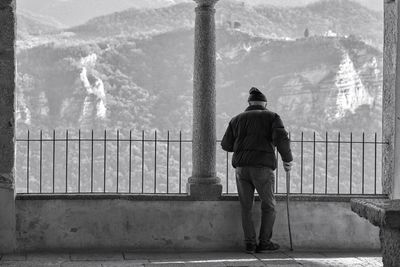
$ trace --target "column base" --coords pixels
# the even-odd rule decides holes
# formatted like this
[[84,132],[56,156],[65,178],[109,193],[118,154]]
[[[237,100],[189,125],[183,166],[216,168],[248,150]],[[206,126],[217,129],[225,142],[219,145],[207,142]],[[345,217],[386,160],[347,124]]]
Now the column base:
[[218,177],[190,177],[186,186],[188,195],[195,200],[217,200],[221,197],[222,191],[222,186]]
[[15,216],[16,218],[15,209],[15,203],[14,190],[11,188],[3,188],[0,183],[0,244],[0,253],[7,253],[14,252],[16,248],[16,227]]
[[400,266],[400,253],[399,255],[400,247],[400,230],[398,229],[393,229],[382,227],[380,229],[380,237],[382,252],[383,256],[382,254],[383,265],[386,267],[386,266],[391,267]]

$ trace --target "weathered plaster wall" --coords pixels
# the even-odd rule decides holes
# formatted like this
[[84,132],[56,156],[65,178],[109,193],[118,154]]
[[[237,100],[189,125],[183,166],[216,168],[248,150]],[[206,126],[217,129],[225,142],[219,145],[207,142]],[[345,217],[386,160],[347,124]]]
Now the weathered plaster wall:
[[[396,82],[395,87],[391,89],[394,90],[393,99],[391,103],[394,113],[392,113],[394,125],[394,160],[394,172],[391,184],[392,191],[391,198],[396,199],[400,199],[400,72],[400,56],[399,31],[399,27],[400,1],[395,1],[396,5],[392,8],[396,10],[396,17],[390,17],[384,22],[388,24],[390,23],[396,25],[396,32],[390,33],[385,33],[385,43],[388,43],[389,47],[391,45],[396,47],[396,54],[391,56],[395,56],[395,64]],[[394,36],[395,40],[390,39],[389,35],[394,33],[395,37]],[[390,7],[389,3],[385,5]]]
[[[151,201],[120,199],[78,199],[74,200],[56,199],[54,200],[17,200],[17,240],[19,249],[24,250],[88,249],[88,248],[153,250],[164,249],[241,249],[243,245],[239,201],[219,201],[155,200]],[[300,249],[379,249],[379,229],[351,211],[349,202],[291,201],[291,210],[293,241],[294,247]],[[275,226],[274,239],[284,246],[288,246],[287,216],[284,201],[278,201],[277,208],[278,212]],[[255,203],[254,221],[259,221],[260,202]]]
[[15,246],[15,220],[14,191],[13,187],[14,183],[14,135],[15,125],[14,121],[15,95],[15,62],[14,58],[15,26],[15,0],[1,0],[0,3],[0,252],[12,251]]
[[[397,67],[399,61],[398,57],[397,36],[398,20],[397,16],[398,12],[399,1],[385,1],[384,10],[384,42],[383,65],[383,107],[382,114],[383,140],[389,141],[389,144],[383,152],[383,178],[383,192],[392,196],[394,183],[396,161],[395,156],[395,151],[399,151],[400,147],[396,149],[396,95],[396,86],[399,86],[400,79],[400,75],[396,75]],[[400,127],[400,120],[397,124]],[[397,165],[400,167],[398,161]],[[399,133],[400,128],[397,131]]]

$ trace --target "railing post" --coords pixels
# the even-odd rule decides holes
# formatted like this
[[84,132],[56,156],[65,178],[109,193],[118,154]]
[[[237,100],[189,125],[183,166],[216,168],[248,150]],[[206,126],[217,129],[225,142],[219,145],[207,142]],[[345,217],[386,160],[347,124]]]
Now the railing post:
[[315,162],[316,154],[316,135],[314,130],[313,135],[313,178],[312,191],[313,189],[312,193],[315,194],[315,171],[316,165],[315,167],[316,160]]
[[91,156],[90,173],[90,193],[93,193],[94,173],[94,163],[93,159],[94,155],[94,131],[92,128],[91,133]]
[[27,158],[26,156],[27,164],[26,180],[26,184],[27,190],[26,188],[26,193],[29,193],[29,184],[30,164],[30,132],[28,129],[27,134]]
[[275,184],[276,190],[275,188],[275,193],[279,193],[279,153],[277,149],[275,149],[276,165],[277,163],[275,174]]
[[107,131],[105,128],[104,132],[103,147],[103,191],[105,194],[106,190],[106,186],[107,168]]
[[352,183],[353,183],[352,179],[353,165],[352,160],[353,162],[353,135],[351,131],[350,136],[350,194],[352,194]]
[[226,152],[226,192],[228,195],[229,191],[229,154],[230,153]]
[[327,194],[328,182],[328,132],[326,132],[325,135],[325,194]]
[[128,174],[129,178],[129,193],[133,192],[132,191],[132,176],[131,178],[132,170],[132,130],[130,130],[129,135],[129,176]]
[[154,192],[152,193],[156,194],[157,192],[157,132],[155,129],[154,136]]
[[167,163],[166,161],[167,167],[166,171],[167,173],[167,180],[166,185],[167,195],[169,192],[169,144],[170,140],[169,142],[170,137],[169,135],[169,131],[168,129],[167,136]]
[[78,193],[82,192],[81,191],[81,129],[79,129],[78,134]]
[[55,193],[55,170],[56,162],[55,164],[56,156],[56,133],[54,128],[53,130],[52,147],[52,192]]
[[42,150],[43,143],[43,139],[42,130],[40,130],[40,144],[39,159],[40,157],[39,166],[39,193],[42,193],[42,166],[43,148]]
[[192,176],[188,179],[187,188],[188,194],[195,199],[202,200],[208,200],[217,199],[221,196],[222,190],[222,186],[220,180],[216,175],[216,125],[215,121],[216,103],[215,80],[216,71],[215,40],[215,11],[214,6],[218,0],[194,0],[197,4],[196,9],[194,47],[194,65],[193,88],[193,119],[192,170]]
[[179,193],[181,193],[182,189],[182,133],[180,130],[179,135]]
[[69,139],[68,130],[66,130],[66,136],[65,143],[66,141],[65,145],[66,147],[65,164],[65,180],[66,178],[65,185],[65,193],[69,192],[68,191],[68,143]]
[[144,158],[145,140],[145,134],[144,130],[142,130],[141,149],[141,193],[144,193],[144,164],[145,166]]
[[119,128],[117,131],[117,158],[116,179],[117,179],[116,182],[116,193],[119,193]]
[[337,150],[338,156],[337,161],[338,159],[337,172],[337,194],[340,194],[340,145],[341,141],[340,132],[338,134],[338,145]]
[[305,133],[301,132],[301,149],[300,154],[301,158],[299,159],[301,159],[300,166],[300,193],[303,193],[303,157],[304,147],[303,149],[304,143],[304,134]]
[[362,194],[364,194],[365,184],[365,175],[364,177],[365,169],[365,161],[364,163],[365,157],[365,134],[363,131],[362,140],[362,171],[361,169],[362,173]]

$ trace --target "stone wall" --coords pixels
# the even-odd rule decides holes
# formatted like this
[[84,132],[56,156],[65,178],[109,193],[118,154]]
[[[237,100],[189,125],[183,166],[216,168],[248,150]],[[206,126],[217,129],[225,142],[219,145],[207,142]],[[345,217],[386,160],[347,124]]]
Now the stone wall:
[[14,141],[15,121],[14,117],[15,105],[15,58],[14,54],[15,34],[15,0],[1,0],[0,3],[0,92],[0,241],[0,252],[5,251],[12,251],[15,246],[15,218],[14,185]]
[[[398,177],[400,173],[400,156],[396,159],[395,155],[400,149],[400,143],[395,141],[400,138],[400,105],[395,103],[400,99],[398,92],[396,97],[396,87],[399,87],[400,79],[397,69],[400,62],[400,58],[398,43],[398,17],[399,1],[386,0],[384,6],[384,40],[383,63],[383,100],[382,118],[383,140],[390,142],[382,152],[383,166],[383,193],[388,194],[393,198],[400,198],[400,183],[396,183],[394,177]],[[395,190],[395,184],[399,187]]]
[[[51,250],[66,249],[71,250],[94,249],[170,250],[213,250],[242,249],[243,241],[240,214],[239,200],[201,201],[190,201],[185,196],[173,198],[169,200],[153,196],[146,200],[127,197],[116,197],[107,199],[107,196],[73,198],[32,199],[27,196],[16,201],[17,219],[17,236],[18,248],[22,250]],[[294,249],[332,249],[336,250],[351,249],[359,250],[366,249],[379,249],[379,228],[375,227],[351,211],[349,202],[315,201],[292,201],[290,205]],[[275,225],[274,239],[284,247],[289,247],[289,242],[285,201],[277,201],[277,217]],[[255,203],[254,220],[259,223],[260,215],[260,201]]]

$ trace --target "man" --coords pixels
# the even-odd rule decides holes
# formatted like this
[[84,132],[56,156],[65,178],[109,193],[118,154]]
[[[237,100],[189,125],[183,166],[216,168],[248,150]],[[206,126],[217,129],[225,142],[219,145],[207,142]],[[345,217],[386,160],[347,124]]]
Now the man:
[[[278,114],[266,109],[267,101],[266,96],[253,86],[249,92],[250,94],[248,98],[249,107],[243,112],[233,118],[229,123],[221,143],[222,148],[226,151],[230,152],[234,152],[232,159],[232,164],[236,171],[236,179],[239,198],[241,206],[242,224],[245,240],[246,248],[246,252],[251,253],[279,249],[279,245],[271,241],[273,227],[275,219],[275,213],[274,182],[275,178],[274,171],[277,166],[277,160],[275,157],[274,148],[276,147],[282,158],[285,171],[290,171],[291,167],[292,155],[288,135]],[[252,209],[254,198],[254,189],[256,189],[261,199],[261,209],[262,213],[258,246],[256,240],[256,234],[252,218]]]

